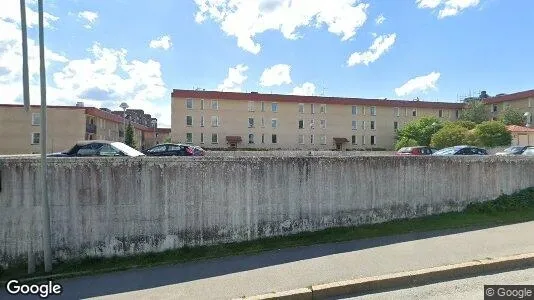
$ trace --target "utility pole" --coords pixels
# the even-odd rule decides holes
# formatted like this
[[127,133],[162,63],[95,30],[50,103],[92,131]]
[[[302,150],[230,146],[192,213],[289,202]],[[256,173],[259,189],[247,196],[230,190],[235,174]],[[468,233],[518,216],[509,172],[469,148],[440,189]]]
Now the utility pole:
[[47,189],[47,161],[46,157],[47,151],[46,145],[47,137],[47,122],[46,117],[47,113],[46,90],[45,48],[44,45],[44,25],[43,0],[38,0],[39,33],[40,63],[40,74],[41,96],[41,128],[39,140],[41,147],[41,182],[43,217],[43,244],[44,256],[45,272],[50,272],[52,269],[52,256],[50,232],[50,210]]
[[30,107],[29,88],[29,82],[28,59],[28,54],[27,33],[26,10],[25,0],[20,0],[21,20],[22,42],[22,54],[23,64],[22,68],[23,86],[23,99],[25,111],[28,112]]

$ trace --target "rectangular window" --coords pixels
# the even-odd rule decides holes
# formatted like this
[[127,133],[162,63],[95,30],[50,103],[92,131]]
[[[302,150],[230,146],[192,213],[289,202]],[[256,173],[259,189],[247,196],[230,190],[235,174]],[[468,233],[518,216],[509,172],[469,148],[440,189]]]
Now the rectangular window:
[[313,144],[314,144],[314,135],[312,135],[314,134],[310,135],[310,143]]
[[265,127],[265,120],[263,116],[262,115],[261,122],[261,127]]
[[460,112],[461,111],[457,110],[455,112],[455,118],[458,119],[459,119]]
[[254,134],[249,134],[248,138],[249,136],[248,143],[250,144],[254,144]]
[[298,106],[298,112],[300,113],[304,113],[304,105],[303,103],[299,103]]
[[219,125],[219,120],[218,116],[212,116],[211,119],[211,123],[212,127],[218,127]]
[[443,111],[441,108],[438,113],[438,115],[441,119],[443,116]]
[[358,111],[358,107],[353,105],[352,108],[352,115],[357,115]]
[[254,118],[250,117],[248,119],[248,128],[254,128]]
[[322,129],[326,129],[326,120],[320,120],[320,125]]
[[272,123],[270,124],[272,124],[272,128],[277,128],[278,126],[278,124],[277,119],[272,119]]
[[298,136],[298,143],[300,144],[304,144],[304,135],[300,134]]
[[322,145],[326,145],[326,135],[321,135],[320,138],[320,142]]
[[204,127],[204,117],[205,116],[201,115],[200,120],[200,126],[203,127]]
[[400,109],[397,107],[395,107],[394,110],[394,116],[399,117],[400,115]]
[[193,109],[193,99],[187,99],[186,102],[186,108],[189,109]]
[[394,130],[398,130],[398,123],[399,122],[395,121],[394,120],[393,125]]
[[212,110],[217,110],[219,109],[219,105],[218,100],[212,100],[212,106],[211,104]]
[[31,144],[36,145],[36,144],[40,144],[40,133],[32,133],[31,138]]
[[192,143],[193,139],[193,134],[191,133],[186,133],[186,143]]
[[492,109],[493,112],[497,112],[498,110],[498,106],[495,104],[493,104]]
[[320,113],[324,113],[322,114],[326,113],[326,104],[321,104],[320,109]]
[[271,108],[272,112],[277,112],[278,110],[278,103],[273,102],[271,105]]
[[204,99],[201,99],[200,102],[200,110],[204,110]]
[[362,106],[361,111],[362,115],[366,115],[366,107],[364,106]]
[[417,117],[417,109],[413,109],[412,111],[412,115],[413,117]]
[[365,145],[366,144],[366,140],[364,134],[362,137],[362,145]]
[[357,143],[356,135],[352,135],[352,137],[351,141],[353,145],[356,145]]
[[313,129],[314,129],[314,119],[310,120],[310,128]]
[[299,120],[298,123],[298,127],[299,129],[303,129],[304,127],[304,120]]
[[352,120],[352,130],[357,130],[357,121],[356,120]]
[[376,108],[377,107],[373,106],[371,107],[370,108],[370,115],[372,116],[376,116]]
[[265,143],[265,136],[263,133],[261,136],[261,142],[262,144]]
[[313,103],[311,104],[310,105],[311,114],[314,114],[315,113],[314,104]]
[[272,140],[272,143],[275,144],[277,143],[277,135],[276,134],[272,134],[272,138],[271,136]]
[[370,121],[370,128],[371,130],[375,130],[375,121]]
[[218,135],[217,133],[213,133],[212,136],[212,144],[217,144],[218,142]]
[[188,126],[192,126],[193,122],[193,120],[192,116],[186,116],[186,125]]
[[204,142],[204,134],[202,133],[200,133],[200,143],[203,144]]
[[32,113],[32,125],[35,126],[39,126],[41,122],[40,119],[40,113]]
[[261,111],[264,112],[265,112],[265,105],[264,101],[261,101]]
[[361,129],[364,130],[366,129],[365,124],[366,124],[364,120],[363,122],[362,120]]
[[249,101],[248,104],[248,111],[250,112],[254,112],[255,108],[255,106],[254,101]]
[[375,136],[371,136],[370,139],[371,146],[372,145],[376,145],[376,141]]

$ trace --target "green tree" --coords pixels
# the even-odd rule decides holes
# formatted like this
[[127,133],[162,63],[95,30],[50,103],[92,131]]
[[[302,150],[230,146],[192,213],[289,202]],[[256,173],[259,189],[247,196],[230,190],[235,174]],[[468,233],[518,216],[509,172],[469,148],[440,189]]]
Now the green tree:
[[469,101],[466,106],[466,107],[462,112],[460,119],[464,121],[468,121],[473,122],[477,124],[479,124],[485,121],[487,121],[488,117],[484,103],[480,100],[476,100],[472,101]]
[[468,129],[457,124],[452,123],[442,128],[432,136],[431,141],[431,146],[439,149],[465,144],[469,131]]
[[467,130],[471,130],[475,128],[477,124],[471,121],[459,120],[454,122],[450,123],[453,124],[469,129]]
[[[435,117],[431,116],[426,116],[408,123],[398,132],[397,137],[396,149],[402,148],[398,146],[407,147],[405,146],[426,146],[430,145],[432,135],[441,129],[443,125],[439,119]],[[415,140],[415,145],[413,143]]]
[[498,119],[501,121],[506,125],[516,125],[523,126],[525,125],[525,121],[522,113],[515,109],[509,106],[506,106],[503,111],[501,117]]
[[487,121],[479,124],[475,127],[474,132],[481,146],[488,147],[506,146],[510,145],[512,140],[512,136],[510,132],[506,128],[505,124],[499,121]]
[[172,138],[168,137],[164,140],[164,143],[171,143],[171,139]]
[[136,143],[134,139],[134,135],[133,126],[129,123],[126,129],[125,138],[125,144],[133,148],[136,148]]

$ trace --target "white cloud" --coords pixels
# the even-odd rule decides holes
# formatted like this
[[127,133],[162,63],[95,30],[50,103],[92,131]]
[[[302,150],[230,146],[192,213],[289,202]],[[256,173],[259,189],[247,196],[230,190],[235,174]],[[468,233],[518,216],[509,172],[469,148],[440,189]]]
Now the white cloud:
[[417,4],[419,8],[430,9],[437,9],[439,6],[438,18],[441,19],[459,14],[462,11],[468,8],[477,6],[480,4],[480,0],[416,0],[416,4]]
[[356,52],[351,54],[347,62],[347,66],[353,66],[359,64],[363,64],[368,65],[373,62],[377,60],[386,52],[392,47],[396,40],[396,34],[395,33],[387,35],[384,35],[376,37],[371,46],[367,51],[363,52]]
[[83,20],[87,22],[84,26],[87,29],[91,29],[94,24],[98,18],[98,13],[90,11],[83,11],[78,13],[78,18]]
[[382,24],[386,19],[382,14],[380,15],[375,19],[375,23],[378,25]]
[[293,89],[292,94],[294,95],[313,96],[315,93],[316,87],[313,83],[307,82],[299,86],[297,86]]
[[416,77],[409,80],[400,87],[395,89],[396,96],[405,96],[411,94],[415,92],[425,92],[431,89],[436,89],[436,84],[441,74],[437,72],[432,72],[426,75]]
[[[155,104],[157,100],[167,99],[168,94],[163,81],[159,62],[151,60],[144,62],[136,60],[128,61],[126,57],[126,50],[107,49],[95,43],[88,53],[89,57],[84,59],[70,60],[65,56],[45,47],[45,52],[47,71],[47,103],[51,105],[73,105],[79,101],[85,102],[86,106],[105,107],[112,109],[118,109],[119,103],[125,101],[133,108],[143,109],[148,113],[159,118],[159,124],[170,127],[170,111],[167,103],[163,108]],[[20,17],[6,17],[6,10],[2,9],[0,21],[0,79],[1,103],[22,103],[22,58],[20,24]],[[39,57],[39,50],[38,43],[29,37],[28,44],[30,87],[30,100],[32,104],[40,104]],[[50,72],[52,65],[55,69],[59,67],[60,71],[55,73]],[[48,22],[54,22],[53,18]],[[20,14],[18,8],[16,13]]]
[[166,50],[170,49],[172,45],[171,38],[169,35],[165,35],[161,37],[160,38],[150,41],[149,45],[150,47],[155,49],[160,48]]
[[201,23],[207,19],[211,19],[220,24],[221,29],[228,35],[236,37],[238,46],[243,49],[254,54],[260,53],[261,45],[253,40],[255,36],[269,30],[276,30],[281,32],[286,39],[296,39],[300,37],[296,31],[300,27],[308,27],[312,26],[319,27],[325,25],[331,33],[341,36],[341,40],[345,41],[355,36],[356,32],[367,20],[366,12],[369,4],[353,0],[332,0],[328,1],[320,0],[194,0],[198,7],[196,15],[196,22]]
[[248,66],[240,64],[232,68],[229,68],[227,78],[224,79],[223,83],[219,84],[217,88],[218,90],[228,92],[241,92],[241,85],[246,81],[248,77],[244,73],[248,70]]
[[[20,0],[2,0],[1,3],[0,16],[0,20],[3,20],[12,23],[20,24]],[[38,13],[36,9],[35,10],[29,7],[28,4],[33,4],[31,5],[35,7],[36,2],[31,1],[27,1],[26,12],[26,21],[28,28],[30,28],[38,26]],[[59,18],[56,16],[50,14],[45,11],[43,15],[44,25],[46,27],[51,27],[51,23],[57,21]]]
[[265,87],[278,86],[284,84],[288,84],[292,83],[290,74],[291,66],[286,64],[278,64],[265,69],[260,78],[260,85]]

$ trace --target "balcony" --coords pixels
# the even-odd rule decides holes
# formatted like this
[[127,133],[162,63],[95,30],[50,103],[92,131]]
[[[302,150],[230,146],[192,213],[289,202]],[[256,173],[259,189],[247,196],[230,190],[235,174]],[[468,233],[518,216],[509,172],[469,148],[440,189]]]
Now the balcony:
[[92,124],[88,123],[90,124],[86,124],[86,133],[92,134],[96,134],[97,128],[96,124]]

